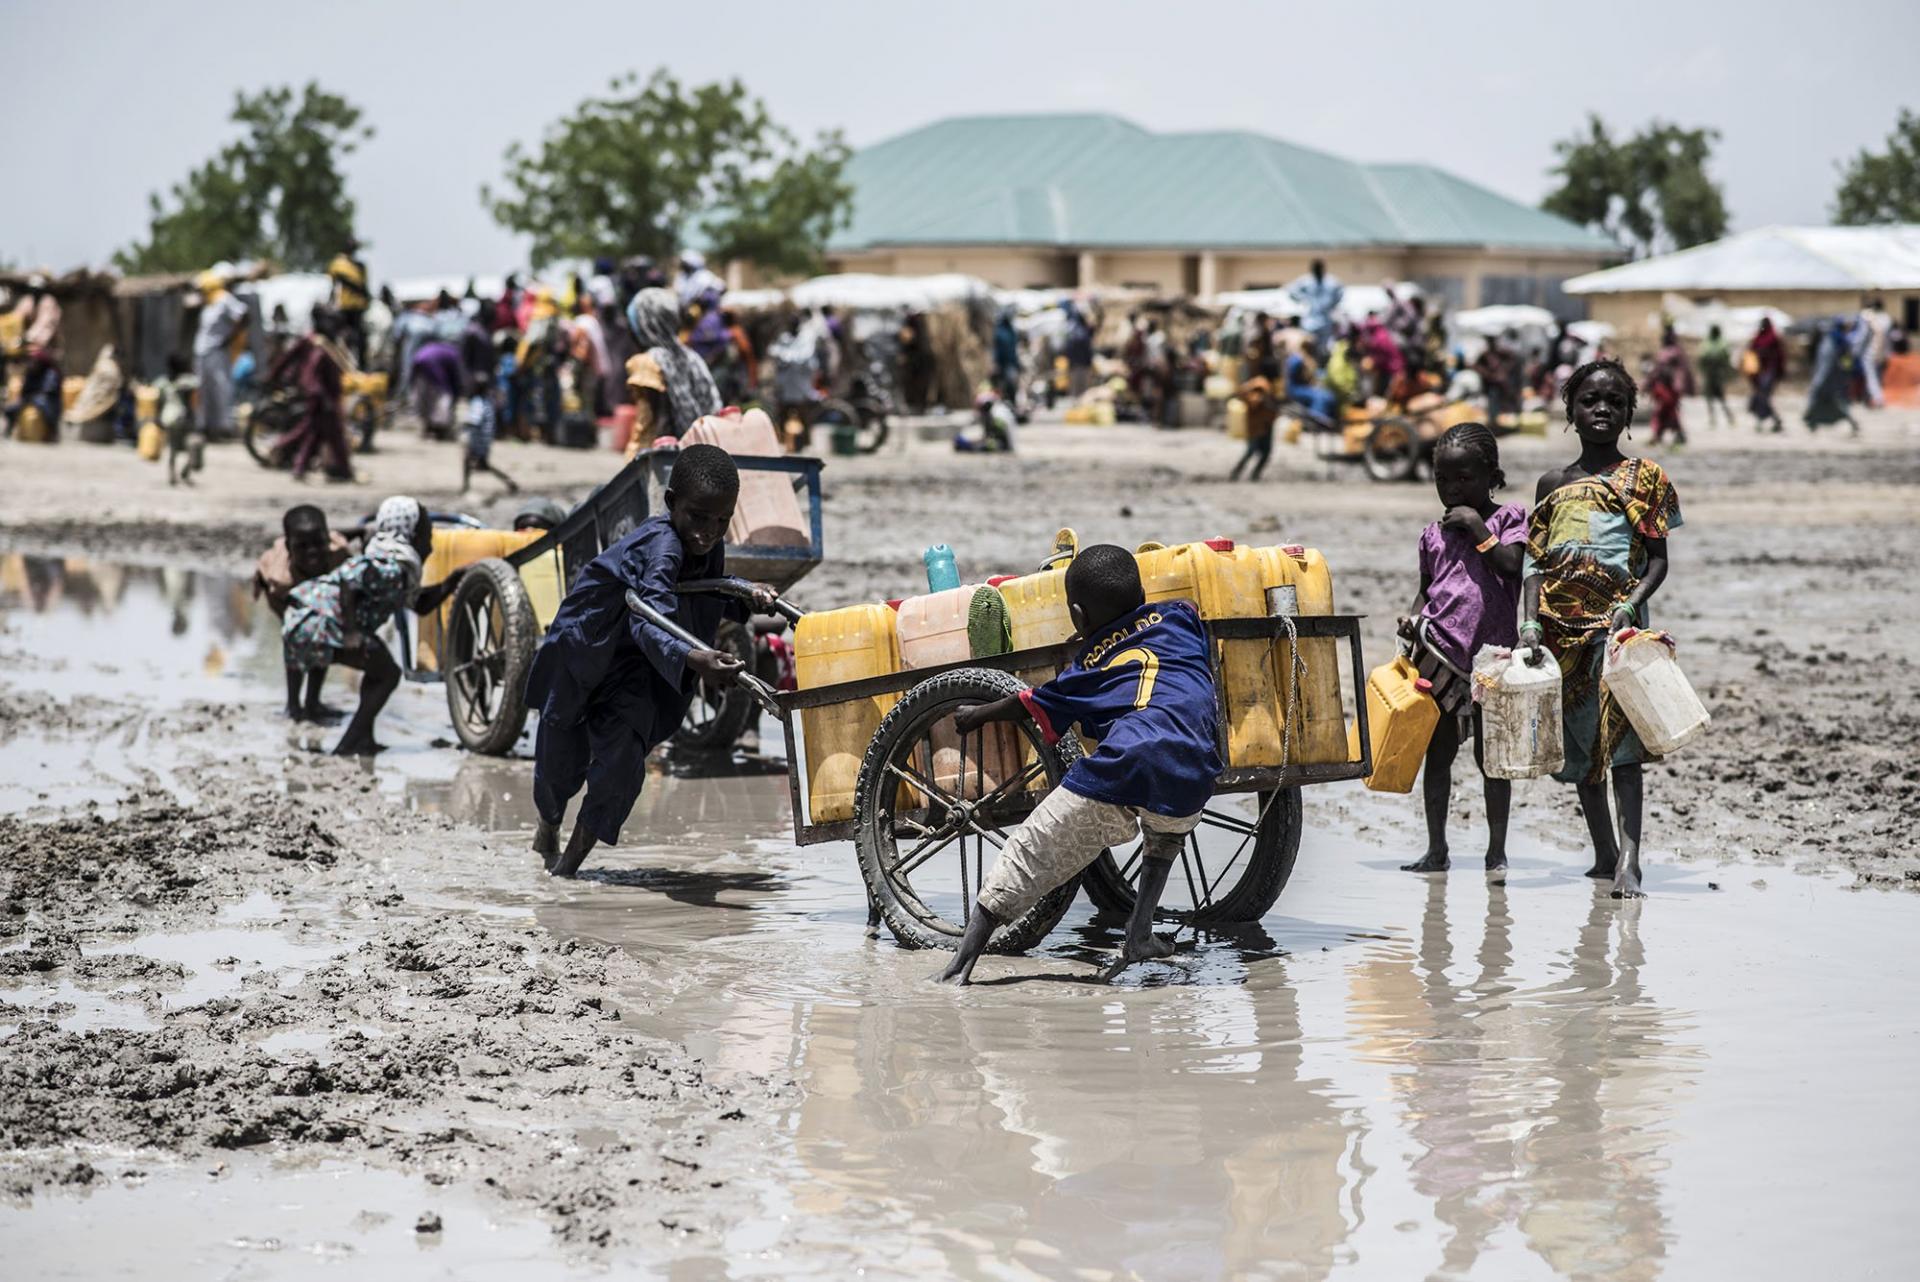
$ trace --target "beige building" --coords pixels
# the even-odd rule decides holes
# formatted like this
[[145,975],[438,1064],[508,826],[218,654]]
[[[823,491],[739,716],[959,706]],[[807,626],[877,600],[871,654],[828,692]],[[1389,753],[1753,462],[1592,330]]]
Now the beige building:
[[1197,296],[1286,285],[1317,257],[1348,284],[1411,279],[1455,308],[1528,302],[1577,316],[1582,305],[1559,290],[1564,279],[1621,258],[1619,247],[1592,232],[1426,165],[1364,165],[1245,131],[1156,134],[1113,116],[1045,115],[944,120],[860,151],[848,169],[856,192],[852,220],[829,244],[829,270],[909,275],[962,271],[1001,287],[1135,286],[1166,295]]

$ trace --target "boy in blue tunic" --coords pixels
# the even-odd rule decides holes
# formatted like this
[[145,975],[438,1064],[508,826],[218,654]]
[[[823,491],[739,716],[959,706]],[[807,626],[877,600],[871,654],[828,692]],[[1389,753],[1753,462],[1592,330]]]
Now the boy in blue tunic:
[[1147,604],[1134,555],[1110,544],[1081,551],[1064,576],[1070,614],[1083,647],[1072,663],[1047,684],[992,703],[962,708],[954,718],[961,735],[989,722],[1031,716],[1049,743],[1075,723],[1099,748],[1071,765],[1062,781],[1010,837],[983,884],[957,953],[937,980],[964,985],[995,928],[1024,914],[1045,894],[1077,875],[1105,849],[1144,836],[1142,871],[1119,965],[1171,955],[1172,944],[1151,932],[1151,921],[1171,868],[1224,769],[1218,755],[1217,704],[1207,637],[1195,607],[1185,600]]
[[[727,452],[709,444],[682,448],[664,493],[667,513],[649,518],[585,566],[570,589],[533,661],[528,680],[528,703],[540,710],[535,749],[534,798],[539,821],[533,847],[552,874],[571,877],[597,842],[613,845],[641,790],[647,754],[680,728],[701,678],[722,686],[733,684],[744,665],[715,648],[694,648],[630,614],[624,600],[628,590],[699,638],[712,640],[723,620],[747,621],[746,604],[707,594],[677,596],[676,583],[724,575],[723,541],[739,492],[738,470]],[[568,802],[584,786],[587,792],[564,850],[557,843]],[[758,583],[754,599],[764,607],[775,598],[774,588]]]

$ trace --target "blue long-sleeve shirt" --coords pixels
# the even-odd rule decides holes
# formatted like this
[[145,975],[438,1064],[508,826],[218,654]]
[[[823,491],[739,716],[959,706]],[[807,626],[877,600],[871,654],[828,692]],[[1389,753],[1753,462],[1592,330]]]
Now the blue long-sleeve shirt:
[[581,571],[558,610],[529,673],[527,702],[542,709],[542,716],[580,717],[597,704],[614,712],[651,746],[663,741],[678,729],[693,698],[697,677],[686,668],[690,646],[629,612],[624,593],[633,588],[643,602],[712,646],[722,620],[746,621],[746,604],[707,594],[679,596],[674,585],[684,581],[724,575],[724,549],[718,545],[704,557],[690,557],[665,514],[648,518],[631,533],[605,550]]

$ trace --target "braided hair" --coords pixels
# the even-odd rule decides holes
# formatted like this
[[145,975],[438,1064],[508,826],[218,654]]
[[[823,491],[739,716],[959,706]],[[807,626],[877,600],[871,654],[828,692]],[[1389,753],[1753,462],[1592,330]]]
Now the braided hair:
[[1591,376],[1603,370],[1610,370],[1618,375],[1625,384],[1627,391],[1627,422],[1632,423],[1637,405],[1637,383],[1618,359],[1611,357],[1603,357],[1583,364],[1566,380],[1561,389],[1561,398],[1566,408],[1567,422],[1572,422],[1572,403],[1581,385]]
[[1458,423],[1441,435],[1435,446],[1436,453],[1442,449],[1462,451],[1476,457],[1485,467],[1491,479],[1492,488],[1496,490],[1506,486],[1506,478],[1500,466],[1497,439],[1488,424],[1477,421]]

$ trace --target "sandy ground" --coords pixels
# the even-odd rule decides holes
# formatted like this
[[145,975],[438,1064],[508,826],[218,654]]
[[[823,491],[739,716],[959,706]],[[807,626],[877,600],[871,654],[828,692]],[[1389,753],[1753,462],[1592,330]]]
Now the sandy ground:
[[[293,1177],[261,1163],[343,1162],[354,1193],[338,1204],[365,1261],[388,1239],[440,1243],[435,1224],[532,1220],[559,1248],[527,1247],[538,1265],[653,1261],[689,1278],[866,1265],[891,1275],[939,1240],[931,1267],[964,1274],[1057,1272],[1027,1241],[997,1268],[992,1196],[961,1169],[938,1191],[977,1219],[900,1218],[892,1194],[849,1166],[817,1189],[789,1172],[795,1119],[810,1119],[814,1173],[855,1136],[938,1168],[953,1148],[918,1150],[913,1135],[984,1145],[968,1095],[913,1104],[931,1064],[889,1063],[893,1012],[970,1063],[1010,1128],[1038,1134],[1001,1079],[1071,1074],[1078,1060],[1012,1057],[982,1004],[930,1007],[916,982],[921,959],[857,941],[859,909],[841,869],[831,910],[799,891],[817,867],[781,838],[785,802],[775,779],[658,785],[635,820],[651,871],[630,873],[625,849],[584,889],[550,889],[524,854],[525,762],[475,762],[450,749],[430,691],[396,700],[396,751],[367,767],[314,756],[322,739],[278,724],[271,654],[259,650],[245,675],[156,688],[141,675],[163,649],[125,615],[103,615],[90,643],[126,658],[101,663],[2,613],[0,620],[0,1191],[14,1209],[0,1236],[43,1244],[52,1218],[144,1186],[152,1205],[179,1206],[183,1181],[274,1189]],[[1916,595],[1910,568],[1920,556],[1920,421],[1879,413],[1859,439],[1702,430],[1668,465],[1687,517],[1658,613],[1716,719],[1713,734],[1650,776],[1648,830],[1656,899],[1719,887],[1733,861],[1842,872],[1840,884],[1920,888]],[[1329,555],[1340,609],[1368,614],[1367,655],[1378,662],[1414,586],[1413,542],[1438,505],[1428,485],[1383,486],[1284,446],[1260,484],[1222,481],[1238,447],[1210,434],[1035,427],[1017,458],[959,458],[927,444],[829,464],[827,562],[793,593],[814,608],[910,592],[925,543],[951,542],[967,578],[1029,567],[1062,523],[1091,540],[1306,542]],[[396,490],[502,521],[513,501],[460,501],[453,451],[391,437],[356,487],[299,486],[221,448],[198,487],[176,490],[127,451],[0,444],[0,547],[240,573],[288,503],[315,500],[346,521]],[[1291,954],[1296,978],[1314,949],[1405,938],[1409,965],[1433,974],[1433,914],[1466,890],[1459,881],[1398,927],[1365,919],[1402,910],[1375,902],[1281,903],[1265,945],[1204,945],[1192,982],[1246,985],[1263,1020],[1294,1003],[1254,961]],[[1517,865],[1607,939],[1613,911],[1586,907],[1581,828],[1570,790],[1534,783],[1516,796]],[[1398,887],[1391,860],[1420,850],[1419,803],[1339,787],[1309,800],[1309,830],[1363,851],[1379,887]],[[1213,1276],[1275,1249],[1311,1248],[1310,1277],[1342,1261],[1341,1210],[1321,1204],[1294,1227],[1313,1242],[1235,1239],[1213,1270],[1090,1240],[1101,1273]],[[577,498],[608,472],[606,457],[506,445],[499,459],[531,491]],[[982,1169],[1066,1179],[1101,1142],[1091,1121],[1015,1154],[982,1149]],[[832,975],[803,999],[765,979],[797,946],[727,908],[785,913]],[[1586,959],[1602,1007],[1638,1003],[1639,940],[1624,936]],[[1269,1120],[1344,1171],[1335,1126],[1313,1090]],[[1564,439],[1517,439],[1502,451],[1514,494],[1571,451]],[[1579,1194],[1640,1204],[1640,1160],[1593,1155],[1612,1175]],[[1462,763],[1455,854],[1471,860],[1480,806]],[[1075,1184],[1091,1222],[1147,1206],[1124,1180],[1116,1202]],[[1300,1041],[1310,1011],[1255,1030],[1255,1054]],[[1208,1136],[1261,1125],[1223,1104],[1190,1120]],[[1626,1235],[1655,1266],[1678,1231],[1665,1224]],[[270,1235],[223,1221],[222,1262]],[[1446,1034],[1417,1024],[1372,1029],[1395,1045]],[[861,1088],[819,1067],[845,1042]],[[798,1022],[793,1052],[742,1050]],[[1443,1154],[1453,1142],[1413,1121],[1412,1140]],[[1035,1217],[1070,1185],[1029,1187]],[[1118,1007],[1156,1029],[1174,1008]],[[1410,1099],[1408,1118],[1446,1111],[1446,1098]],[[845,1231],[873,1213],[872,1255]],[[1245,1170],[1254,1156],[1212,1156],[1205,1169]],[[743,1230],[792,1215],[822,1228]],[[1564,1028],[1555,998],[1539,1005],[1542,1027]],[[1744,929],[1792,929],[1755,910]],[[1626,1263],[1593,1276],[1656,1277]],[[1504,945],[1535,969],[1550,955]],[[281,1255],[262,1277],[300,1273]],[[1579,1063],[1562,1084],[1584,1099]]]

